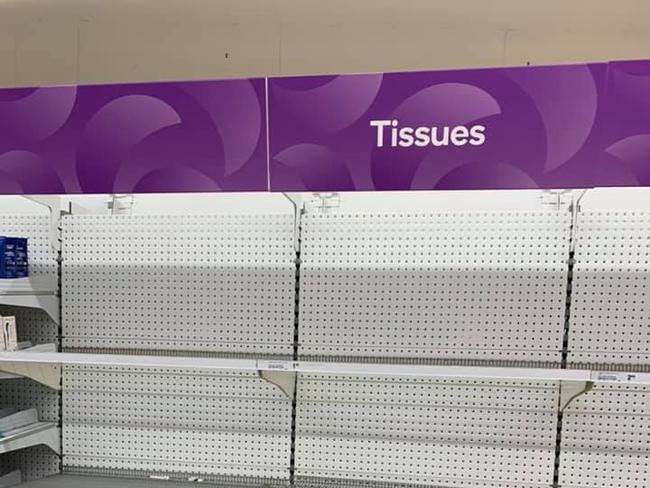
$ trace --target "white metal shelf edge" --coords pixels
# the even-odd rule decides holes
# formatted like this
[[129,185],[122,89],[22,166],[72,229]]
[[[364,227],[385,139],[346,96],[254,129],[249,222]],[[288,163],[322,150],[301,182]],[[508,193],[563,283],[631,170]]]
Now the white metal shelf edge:
[[41,309],[45,311],[55,322],[59,323],[59,299],[57,295],[57,284],[56,277],[50,276],[34,276],[29,278],[9,279],[0,279],[0,305],[5,305],[21,307]]
[[29,377],[56,389],[60,389],[60,369],[64,366],[97,366],[112,367],[215,370],[226,370],[268,372],[292,374],[329,374],[342,375],[415,377],[447,379],[485,380],[590,382],[642,385],[650,383],[650,373],[609,372],[572,369],[558,369],[420,365],[381,364],[369,363],[340,363],[260,360],[163,356],[118,355],[40,352],[43,349],[35,348],[28,351],[0,353],[0,371]]
[[40,422],[15,430],[6,432],[3,437],[0,437],[0,453],[7,453],[39,445],[46,445],[60,456],[61,452],[60,435],[60,430],[54,423],[44,422]]

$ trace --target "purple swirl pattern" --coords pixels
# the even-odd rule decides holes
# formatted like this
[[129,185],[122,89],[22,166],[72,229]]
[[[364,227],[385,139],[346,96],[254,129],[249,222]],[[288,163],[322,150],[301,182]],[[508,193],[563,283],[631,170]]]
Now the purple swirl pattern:
[[650,186],[650,61],[610,62],[607,92],[607,117],[604,123],[603,134],[603,143],[604,151],[600,169],[607,177],[609,186]]
[[3,139],[11,139],[15,145],[24,145],[40,141],[50,136],[62,128],[69,117],[75,105],[77,94],[77,87],[71,86],[66,87],[5,90],[0,93],[0,131]]
[[[600,186],[650,186],[650,60],[576,65],[360,75],[342,75],[218,81],[157,83],[0,90],[0,193],[10,194],[242,191],[320,191],[527,188],[573,188]],[[413,129],[451,131],[455,128],[484,127],[485,140],[478,143],[409,144],[392,143],[392,124],[384,129],[388,143],[379,145],[372,119]]]
[[0,90],[0,193],[23,193],[27,194],[68,193],[239,191],[267,191],[265,80],[260,79],[198,82],[162,83]]
[[41,157],[34,153],[28,151],[18,150],[6,152],[0,155],[0,172],[3,176],[0,180],[0,193],[4,194],[43,193],[63,193],[65,188],[52,168],[47,165]]
[[588,65],[567,66],[560,70],[552,67],[537,68],[535,76],[531,76],[522,70],[510,70],[509,75],[534,102],[544,126],[547,144],[547,152],[544,165],[545,171],[551,171],[561,166],[577,153],[587,140],[595,123],[598,104],[598,89],[597,82]]

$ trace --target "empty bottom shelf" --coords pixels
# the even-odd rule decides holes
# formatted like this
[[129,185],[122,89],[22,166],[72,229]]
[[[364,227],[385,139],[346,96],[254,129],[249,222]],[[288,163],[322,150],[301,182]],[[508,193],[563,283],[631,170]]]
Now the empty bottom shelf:
[[94,476],[71,474],[58,474],[41,480],[22,483],[17,488],[196,488],[200,487],[211,488],[258,488],[262,487],[269,488],[277,488],[288,487],[288,481],[272,480],[261,481],[253,478],[246,478],[227,480],[216,482],[190,482],[149,479],[142,479],[138,480],[115,477]]
[[118,478],[110,478],[86,476],[68,475],[56,475],[41,480],[24,483],[18,486],[21,488],[159,488],[197,488],[197,486],[209,486],[209,484],[185,483],[181,483],[158,480],[130,480]]

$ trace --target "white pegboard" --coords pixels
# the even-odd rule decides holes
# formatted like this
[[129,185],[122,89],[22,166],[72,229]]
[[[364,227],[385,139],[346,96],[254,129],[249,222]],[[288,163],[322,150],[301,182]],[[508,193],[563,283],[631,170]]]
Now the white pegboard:
[[560,485],[564,488],[647,488],[650,484],[650,413],[647,408],[650,403],[650,387],[638,386],[634,387],[626,386],[598,385],[591,392],[579,397],[572,403],[564,414],[563,423],[560,474]]
[[35,480],[39,480],[46,477],[54,475],[60,472],[60,458],[49,447],[40,445],[2,455],[0,458],[0,468],[8,467],[8,471],[16,470],[20,470],[22,479],[25,482]]
[[50,235],[51,218],[47,215],[12,215],[0,214],[0,235],[16,237],[28,237],[28,251],[30,274],[36,276],[51,276],[55,281],[58,273],[57,254],[51,242]]
[[650,358],[650,211],[586,211],[578,213],[570,325],[569,362],[582,363],[649,365]]
[[384,213],[380,214],[309,213],[303,218],[300,317],[300,351],[303,356],[395,357],[431,360],[482,360],[559,361],[564,323],[570,230],[570,215],[567,211],[521,212]]
[[36,382],[28,379],[17,378],[15,379],[0,380],[0,407],[5,406],[11,406],[23,410],[31,408],[36,408],[38,412],[39,420],[46,422],[59,422],[59,397],[58,392]]
[[279,389],[252,373],[235,372],[206,373],[177,370],[149,370],[91,367],[66,367],[64,371],[64,398],[63,436],[64,466],[66,470],[123,471],[149,473],[154,475],[177,474],[204,476],[241,476],[288,480],[290,459],[291,402]]
[[339,479],[342,486],[354,485],[355,481],[404,483],[431,486],[460,487],[550,487],[553,480],[558,385],[554,383],[440,381],[422,379],[319,375],[300,376],[298,388],[296,474],[298,480]]
[[63,314],[65,348],[167,350],[230,354],[262,354],[291,355],[293,339],[295,271],[293,242],[294,230],[293,216],[284,215],[122,216],[68,216],[63,219]]
[[58,342],[59,338],[59,327],[57,323],[53,321],[45,311],[38,309],[8,306],[0,306],[0,315],[7,316],[15,316],[17,321],[18,337],[19,341],[29,341],[33,344],[54,344]]

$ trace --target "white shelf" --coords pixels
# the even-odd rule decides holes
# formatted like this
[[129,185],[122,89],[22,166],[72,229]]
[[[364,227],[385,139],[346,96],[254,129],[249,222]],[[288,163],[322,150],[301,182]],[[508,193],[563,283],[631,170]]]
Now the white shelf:
[[197,369],[254,371],[258,371],[258,361],[253,359],[232,359],[212,358],[169,356],[117,355],[105,354],[63,353],[38,351],[34,347],[28,350],[13,352],[0,352],[0,370],[7,363],[17,363],[35,366],[103,366],[108,367],[113,366],[139,368]]
[[0,454],[6,453],[22,449],[39,445],[46,445],[59,455],[61,453],[60,442],[60,430],[54,423],[44,422],[38,422],[29,425],[5,432],[3,437],[0,438]]
[[[8,380],[22,378],[30,378],[55,389],[60,389],[60,368],[54,367],[43,366],[27,361],[12,362],[8,360],[4,361],[0,360],[0,380]],[[8,355],[14,354],[18,354],[22,357],[30,357],[34,354],[56,353],[56,346],[53,344],[43,344],[12,353],[8,352],[0,352],[0,356],[4,358]]]
[[21,307],[41,309],[45,311],[55,322],[59,323],[59,299],[57,295],[57,278],[54,276],[34,276],[29,278],[9,279],[0,279],[0,305],[7,305]]
[[355,363],[266,361],[258,361],[258,370],[294,372],[306,374],[320,374],[392,376],[405,377],[420,377],[444,379],[459,379],[543,381],[588,382],[645,385],[650,385],[650,373],[619,372],[607,371],[596,371],[581,369],[558,369],[494,367],[452,366]]
[[0,372],[0,380],[11,379],[17,379],[22,378],[22,376],[15,374]]
[[258,361],[258,369],[262,370],[283,371],[292,371],[305,374],[333,374],[342,375],[415,377],[426,378],[451,379],[511,380],[540,381],[589,381],[590,372],[585,370],[574,370],[527,368],[490,367],[456,366],[418,365],[362,363],[307,362]]
[[0,353],[0,371],[14,375],[27,376],[51,387],[60,389],[60,369],[64,366],[100,366],[111,367],[215,370],[230,370],[258,372],[264,376],[302,373],[307,374],[367,375],[472,380],[556,381],[567,382],[588,382],[645,385],[650,385],[650,373],[639,373],[596,371],[580,369],[557,369],[490,367],[415,365],[360,363],[342,363],[295,361],[281,361],[165,356],[151,356],[63,353],[52,352],[53,346],[34,347],[25,351]]
[[201,486],[201,483],[177,482],[156,479],[146,480],[131,480],[119,478],[108,478],[92,476],[60,475],[56,475],[41,480],[24,483],[18,486],[21,488],[155,488],[159,487],[164,488],[187,488]]
[[56,277],[52,276],[31,276],[27,278],[7,279],[0,279],[0,296],[11,295],[52,295],[56,293],[57,284],[56,283]]

